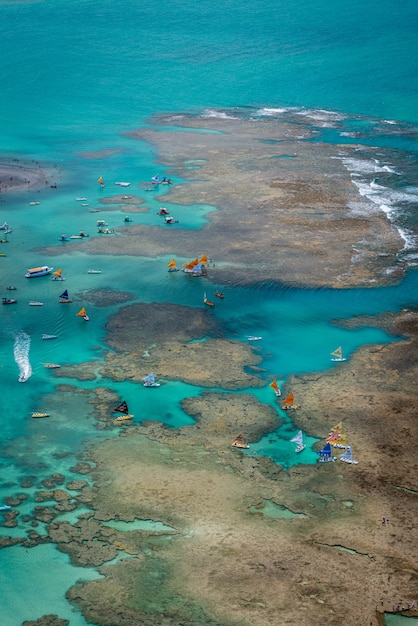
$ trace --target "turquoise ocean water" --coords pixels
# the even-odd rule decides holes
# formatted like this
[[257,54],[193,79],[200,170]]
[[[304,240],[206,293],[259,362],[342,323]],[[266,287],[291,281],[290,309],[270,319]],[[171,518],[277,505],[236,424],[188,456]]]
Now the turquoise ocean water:
[[[201,307],[201,287],[179,275],[169,276],[165,270],[168,259],[116,258],[72,255],[58,238],[61,233],[75,234],[82,229],[94,236],[97,214],[88,212],[102,197],[95,179],[101,174],[110,180],[148,181],[157,171],[164,176],[152,147],[127,137],[127,132],[142,127],[152,114],[187,112],[216,115],[225,110],[249,117],[286,115],[287,110],[318,131],[318,139],[331,143],[358,143],[376,147],[375,160],[362,154],[346,163],[363,198],[375,209],[382,209],[401,231],[405,244],[398,261],[411,269],[399,286],[376,289],[330,290],[297,289],[274,283],[228,290],[229,308],[215,308],[230,336],[245,341],[248,334],[264,337],[255,349],[262,355],[267,384],[272,376],[328,369],[330,350],[342,343],[348,355],[361,345],[396,340],[372,326],[349,331],[330,323],[335,319],[417,306],[418,212],[418,57],[415,53],[418,7],[414,0],[354,2],[308,0],[234,0],[218,6],[211,2],[101,1],[82,0],[0,1],[0,34],[2,81],[0,96],[0,160],[9,163],[14,159],[49,165],[58,188],[0,194],[0,224],[6,221],[13,227],[0,266],[2,296],[7,283],[18,286],[19,306],[1,307],[0,381],[3,392],[0,499],[23,492],[28,498],[19,506],[20,518],[33,509],[35,488],[20,488],[22,477],[35,476],[38,482],[53,472],[68,474],[79,450],[90,442],[110,435],[96,432],[90,406],[77,396],[56,391],[52,374],[42,366],[45,361],[73,363],[102,358],[106,320],[118,307],[88,307],[93,323],[86,325],[69,310],[55,303],[65,287],[81,306],[83,290],[117,284],[120,289],[138,294],[138,301],[165,301]],[[52,612],[70,620],[71,626],[85,626],[85,619],[65,600],[65,592],[76,580],[99,576],[98,572],[72,567],[64,555],[47,545],[28,550],[15,546],[0,551],[0,622],[8,626]],[[180,409],[180,400],[203,391],[190,385],[165,381],[170,391],[164,398],[131,384],[100,380],[127,400],[133,411],[176,427],[192,422]],[[294,463],[290,439],[296,431],[288,420],[277,433],[254,445],[254,450],[287,465]],[[25,269],[46,262],[65,269],[66,283],[24,279]],[[211,207],[198,207],[191,220],[187,208],[176,210],[183,228],[199,229]],[[45,409],[55,414],[49,422],[27,419],[31,411]],[[0,535],[25,536],[29,529],[21,520],[15,529],[2,528]],[[60,256],[45,261],[39,249],[47,245],[60,246]],[[154,211],[135,215],[135,223],[156,224]],[[123,213],[110,213],[105,218],[114,229],[123,224]],[[272,403],[269,387],[254,392],[261,401]],[[23,306],[30,300],[43,300],[44,307]],[[42,341],[42,332],[58,335],[55,341]],[[24,590],[25,604],[17,603],[16,589]],[[91,265],[101,268],[103,274],[86,274]],[[30,375],[28,382],[20,385],[17,377],[22,373]],[[149,196],[144,199],[154,210],[160,205]],[[94,388],[96,382],[76,383],[83,389]],[[314,462],[315,455],[307,449],[305,462]]]

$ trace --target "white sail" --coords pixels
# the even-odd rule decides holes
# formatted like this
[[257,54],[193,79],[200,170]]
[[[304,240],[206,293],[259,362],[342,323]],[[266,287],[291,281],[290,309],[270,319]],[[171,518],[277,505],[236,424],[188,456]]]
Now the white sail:
[[337,349],[332,352],[331,353],[331,360],[334,361],[345,361],[346,359],[343,355],[342,347],[340,345]]
[[303,443],[303,434],[302,430],[299,430],[295,437],[294,436],[291,440],[292,443],[295,443],[299,444]]
[[144,382],[147,382],[152,384],[155,383],[155,377],[154,372],[151,372],[151,373],[143,378]]
[[151,372],[150,374],[143,378],[145,387],[159,387],[160,385],[160,383],[155,382],[155,379],[154,372]]
[[297,444],[295,450],[296,453],[302,452],[305,449],[306,445],[303,440],[303,434],[302,430],[299,430],[297,434],[290,441]]
[[351,446],[347,445],[344,453],[339,457],[341,461],[342,461],[349,464],[358,464],[358,461],[354,460]]

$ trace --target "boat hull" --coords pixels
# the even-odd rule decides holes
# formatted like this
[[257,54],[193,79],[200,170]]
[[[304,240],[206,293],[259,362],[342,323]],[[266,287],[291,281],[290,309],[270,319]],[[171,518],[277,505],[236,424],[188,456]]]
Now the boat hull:
[[52,273],[53,269],[53,267],[43,266],[41,267],[33,268],[29,269],[25,275],[25,277],[29,278],[40,277],[48,275]]

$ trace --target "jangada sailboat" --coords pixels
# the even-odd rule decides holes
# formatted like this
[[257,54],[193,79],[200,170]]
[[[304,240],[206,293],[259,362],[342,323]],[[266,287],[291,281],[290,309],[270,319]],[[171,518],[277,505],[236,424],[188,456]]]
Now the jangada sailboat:
[[343,355],[342,347],[340,345],[337,349],[332,352],[331,353],[331,361],[338,362],[346,361],[347,360]]
[[354,460],[351,446],[347,445],[345,450],[343,454],[339,456],[340,461],[342,461],[349,464],[358,464],[358,461]]
[[282,407],[280,407],[284,410],[292,410],[300,408],[300,405],[294,403],[294,395],[292,391],[286,398],[282,400]]
[[57,281],[62,281],[66,279],[62,276],[62,268],[59,268],[59,269],[53,272],[53,275],[52,280]]
[[86,321],[89,321],[89,316],[88,316],[85,308],[83,306],[82,309],[75,315],[81,317]]
[[281,395],[281,391],[279,387],[278,386],[276,379],[274,379],[270,384],[269,386],[274,390],[276,397],[280,397]]
[[248,449],[249,447],[242,433],[241,433],[236,436],[231,443],[231,446],[234,447],[244,449]]
[[123,401],[119,406],[114,409],[114,412],[117,412],[122,414],[116,418],[116,421],[123,421],[134,418],[134,415],[129,413],[128,405],[127,405],[126,401]]
[[332,462],[336,460],[338,458],[332,456],[331,444],[328,442],[319,452],[319,462],[323,463]]
[[168,265],[168,272],[176,272],[180,270],[177,268],[175,259],[172,259]]
[[71,303],[72,301],[69,297],[68,291],[66,289],[59,297],[59,303]]
[[206,294],[206,292],[204,292],[204,304],[208,306],[213,307],[215,306],[213,301],[208,300]]
[[150,374],[143,378],[144,382],[143,386],[146,387],[159,387],[161,383],[157,383],[155,380],[154,372],[151,372]]
[[290,441],[297,444],[295,449],[295,453],[299,453],[303,451],[306,447],[306,445],[303,440],[303,434],[302,430],[299,430],[297,434]]

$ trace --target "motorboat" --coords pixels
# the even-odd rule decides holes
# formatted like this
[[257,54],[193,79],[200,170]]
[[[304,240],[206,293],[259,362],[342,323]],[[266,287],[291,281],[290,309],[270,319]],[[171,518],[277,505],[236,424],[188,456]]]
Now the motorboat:
[[44,303],[39,301],[30,301],[29,304],[29,306],[43,306]]
[[12,298],[8,298],[4,297],[2,299],[2,303],[3,305],[7,305],[17,303],[17,299]]
[[30,278],[35,277],[39,277],[51,274],[53,270],[53,267],[45,266],[39,266],[41,267],[37,267],[29,269],[25,275],[25,277]]

